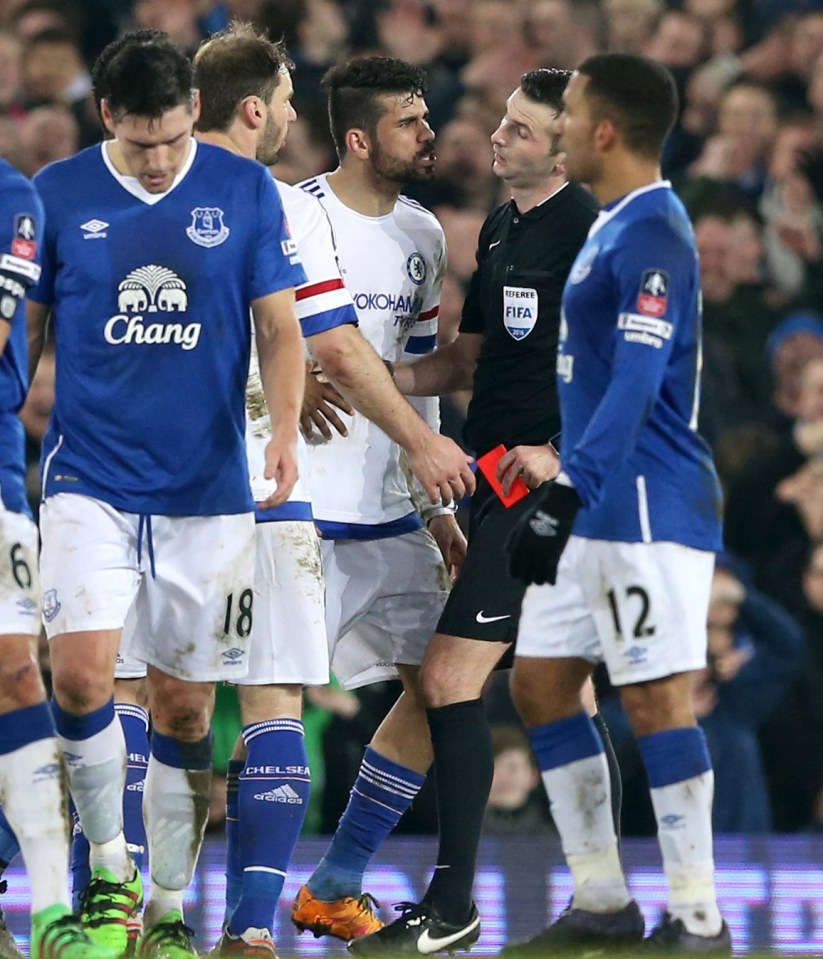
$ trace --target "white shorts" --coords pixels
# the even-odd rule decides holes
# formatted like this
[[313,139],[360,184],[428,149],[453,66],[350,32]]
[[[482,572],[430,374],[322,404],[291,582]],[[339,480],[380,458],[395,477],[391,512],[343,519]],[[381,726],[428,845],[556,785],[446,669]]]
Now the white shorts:
[[258,524],[256,528],[257,550],[254,587],[254,622],[249,657],[249,669],[245,678],[237,681],[241,685],[293,684],[324,685],[329,682],[328,650],[324,618],[324,590],[320,547],[314,524],[310,521],[278,521]]
[[449,593],[448,576],[437,544],[425,529],[380,540],[358,541],[351,540],[321,541],[326,587],[326,623],[332,672],[346,690],[397,677],[394,663],[420,665]]
[[706,664],[708,606],[715,554],[668,542],[626,543],[595,540],[572,536],[561,558],[556,585],[529,586],[522,607],[516,650],[519,657],[552,658],[578,657],[594,662],[605,661],[611,682],[618,687],[703,668]]
[[91,497],[62,493],[47,499],[41,507],[43,614],[49,638],[59,634],[83,631],[123,629],[131,606],[135,629],[129,629],[122,652],[180,679],[205,682],[245,676],[252,620],[254,553],[254,518],[252,513],[218,516],[173,517],[159,516],[144,517],[121,511]]
[[29,517],[20,513],[0,510],[0,635],[16,635],[39,636],[41,628],[41,597],[37,558],[37,529]]

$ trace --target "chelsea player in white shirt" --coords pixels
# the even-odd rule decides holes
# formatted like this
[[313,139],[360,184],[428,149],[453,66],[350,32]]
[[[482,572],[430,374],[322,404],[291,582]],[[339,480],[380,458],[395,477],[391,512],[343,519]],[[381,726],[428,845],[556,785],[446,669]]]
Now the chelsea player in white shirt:
[[600,743],[580,700],[580,691],[596,661],[604,660],[632,724],[647,771],[669,891],[667,911],[649,939],[651,948],[662,952],[730,955],[731,937],[718,909],[714,881],[711,816],[713,774],[705,740],[691,706],[691,672],[705,666],[707,613],[715,551],[721,546],[721,495],[710,451],[696,431],[700,370],[701,307],[699,269],[693,231],[683,206],[659,171],[662,146],[678,112],[675,80],[661,64],[635,55],[609,54],[589,58],[574,72],[565,93],[559,133],[569,179],[589,184],[603,207],[571,271],[565,290],[557,370],[562,425],[561,472],[555,482],[542,485],[510,537],[511,572],[531,585],[523,603],[512,683],[515,701],[529,730],[575,886],[571,906],[550,928],[512,952],[543,955],[570,948],[631,942],[643,935],[643,919],[628,890],[609,813],[607,772]]

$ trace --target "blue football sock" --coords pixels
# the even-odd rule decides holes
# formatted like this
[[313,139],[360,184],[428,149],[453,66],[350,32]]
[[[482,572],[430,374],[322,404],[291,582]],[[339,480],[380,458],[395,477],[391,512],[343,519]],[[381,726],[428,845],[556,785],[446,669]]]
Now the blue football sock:
[[247,749],[247,759],[239,780],[239,826],[243,882],[241,897],[230,919],[229,930],[235,936],[250,927],[272,929],[275,909],[292,855],[306,815],[310,791],[310,777],[302,723],[295,719],[279,719],[252,724],[244,728],[242,733]]
[[72,878],[72,910],[79,913],[83,894],[91,878],[90,858],[90,847],[80,825],[75,805],[69,796],[69,810],[72,826],[70,857],[70,867]]
[[124,832],[130,853],[138,869],[142,868],[147,842],[143,816],[143,793],[150,749],[148,737],[148,714],[142,707],[125,703],[115,703],[115,709],[123,728],[126,743],[127,757],[127,774],[123,802]]
[[385,758],[371,747],[367,747],[358,776],[352,789],[347,807],[340,821],[328,851],[308,882],[309,889],[316,898],[327,901],[350,896],[355,898],[361,894],[363,875],[371,857],[394,828],[419,791],[425,780],[425,776]]
[[20,847],[15,834],[1,808],[0,811],[0,862],[5,864],[4,868],[11,862],[20,851]]
[[224,924],[227,925],[241,896],[243,880],[239,826],[239,776],[244,766],[244,760],[229,759],[227,766],[226,831],[227,848],[226,869],[226,898]]

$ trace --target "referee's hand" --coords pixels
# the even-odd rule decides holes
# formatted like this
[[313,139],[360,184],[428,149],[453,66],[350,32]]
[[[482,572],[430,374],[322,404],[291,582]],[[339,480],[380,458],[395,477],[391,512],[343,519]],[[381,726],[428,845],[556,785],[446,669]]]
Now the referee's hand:
[[526,584],[555,584],[559,560],[571,534],[576,515],[582,504],[577,492],[571,487],[551,481],[540,485],[529,498],[531,504],[512,528],[505,545],[509,558],[509,573]]

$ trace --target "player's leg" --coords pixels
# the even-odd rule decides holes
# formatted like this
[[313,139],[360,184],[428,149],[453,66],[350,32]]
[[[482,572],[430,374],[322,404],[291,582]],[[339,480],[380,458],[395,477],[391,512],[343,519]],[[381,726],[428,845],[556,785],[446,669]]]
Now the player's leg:
[[323,544],[327,605],[327,629],[334,638],[332,668],[343,687],[353,688],[400,675],[405,691],[381,725],[367,749],[347,806],[328,852],[295,900],[291,918],[299,928],[348,940],[379,930],[383,924],[373,912],[373,899],[362,892],[363,875],[369,860],[412,802],[431,763],[430,739],[416,679],[417,669],[446,598],[446,578],[439,550],[427,532],[421,530],[389,539],[370,542]]
[[[15,834],[3,812],[0,807],[0,896],[7,891],[7,881],[2,877],[9,865],[20,852],[20,847]],[[17,948],[13,935],[9,929],[2,909],[0,907],[0,956],[4,959],[22,959],[22,955]]]
[[146,959],[193,956],[192,933],[183,920],[183,898],[193,876],[208,815],[212,769],[212,741],[210,726],[214,700],[214,680],[233,678],[247,669],[247,647],[252,624],[254,541],[254,523],[251,513],[231,516],[183,517],[154,517],[146,533],[151,537],[151,569],[145,580],[145,602],[137,611],[139,627],[131,647],[132,655],[148,663],[147,688],[152,725],[151,747],[144,792],[144,814],[153,891],[145,909],[140,955]]
[[[399,665],[398,672],[403,683],[404,691],[379,726],[366,750],[346,808],[340,820],[328,850],[307,883],[307,889],[313,898],[329,903],[344,901],[359,902],[363,896],[363,876],[370,860],[410,806],[424,782],[432,761],[431,742],[418,685],[418,667]],[[360,919],[342,929],[339,921],[333,928],[353,939],[377,929],[367,900],[358,906]],[[326,932],[326,925],[320,924],[317,931]]]
[[310,790],[310,776],[302,722],[302,691],[304,685],[326,685],[329,678],[320,549],[313,523],[304,521],[258,523],[256,531],[255,605],[247,676],[238,683],[243,728],[230,761],[227,806],[227,886],[225,931],[217,950],[219,954],[270,955],[275,951],[272,938],[274,911],[307,810]]
[[66,876],[68,861],[68,837],[64,767],[38,664],[37,652],[40,624],[40,589],[37,571],[37,532],[29,517],[0,510],[0,536],[6,545],[0,558],[0,741],[0,789],[9,830],[19,844],[30,880],[32,925],[31,955],[36,959],[46,959],[61,952],[68,959],[113,959],[115,953],[91,942],[70,910]]
[[[125,675],[122,649],[118,654],[114,689],[115,711],[123,729],[127,755],[126,783],[123,795],[123,823],[128,849],[137,868],[142,869],[145,848],[145,830],[142,813],[142,797],[149,750],[148,737],[148,715],[145,688],[145,664],[134,663]],[[90,880],[89,845],[80,825],[76,810],[72,807],[73,826],[71,852],[73,903],[78,909],[84,892]],[[130,929],[139,929],[138,921]]]
[[58,738],[67,764],[70,792],[89,843],[92,877],[82,903],[82,921],[92,938],[120,953],[126,949],[126,920],[138,910],[142,897],[142,880],[129,855],[123,829],[122,800],[126,763],[126,751],[122,727],[116,716],[113,699],[114,667],[121,630],[137,589],[136,520],[92,498],[61,493],[42,504],[40,519],[42,542],[41,564],[46,631],[49,637],[54,695],[52,706]]
[[[631,668],[609,667],[615,682],[620,685],[623,703],[636,735],[647,773],[658,827],[658,837],[669,886],[669,900],[662,924],[652,933],[651,941],[655,948],[731,954],[730,935],[718,909],[714,880],[713,841],[711,819],[714,778],[704,734],[696,722],[691,701],[691,671],[705,666],[707,614],[714,555],[669,543],[624,546],[620,566],[630,574],[635,593],[629,596],[625,579],[615,581],[615,612],[622,630],[642,634],[649,650],[649,665],[639,677],[633,676]],[[638,609],[631,602],[640,587],[645,593],[642,628],[637,627]]]

